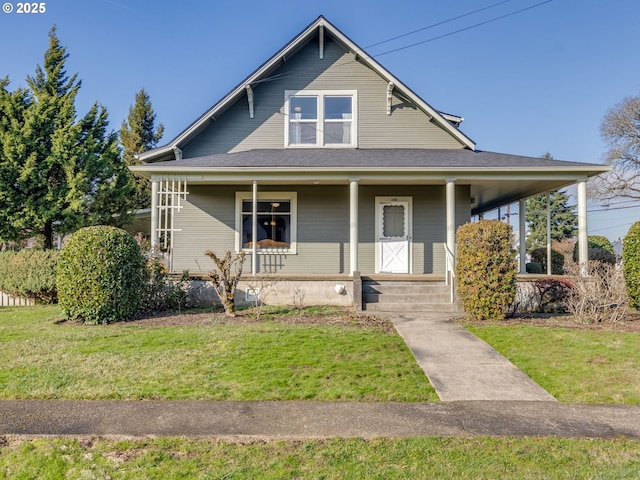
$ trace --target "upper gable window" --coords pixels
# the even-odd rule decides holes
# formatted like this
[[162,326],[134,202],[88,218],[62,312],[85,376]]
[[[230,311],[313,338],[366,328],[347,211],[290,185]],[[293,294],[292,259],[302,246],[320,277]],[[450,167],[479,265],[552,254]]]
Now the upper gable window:
[[290,147],[355,147],[357,143],[356,134],[356,125],[357,97],[355,91],[285,91],[285,123],[285,146]]

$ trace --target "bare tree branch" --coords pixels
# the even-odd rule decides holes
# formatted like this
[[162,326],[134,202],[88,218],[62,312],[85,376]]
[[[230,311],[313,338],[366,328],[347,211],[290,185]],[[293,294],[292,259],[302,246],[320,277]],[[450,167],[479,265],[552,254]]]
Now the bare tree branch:
[[608,143],[609,147],[605,159],[614,167],[612,171],[595,179],[591,182],[591,193],[594,198],[606,200],[618,197],[640,199],[640,179],[638,175],[640,171],[640,96],[627,97],[608,111],[603,120],[600,129],[602,138]]

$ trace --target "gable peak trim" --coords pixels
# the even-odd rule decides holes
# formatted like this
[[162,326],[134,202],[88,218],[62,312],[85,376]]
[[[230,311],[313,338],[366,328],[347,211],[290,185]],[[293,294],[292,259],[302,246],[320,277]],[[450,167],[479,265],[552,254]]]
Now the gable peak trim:
[[[303,45],[307,43],[316,32],[319,36],[319,43],[323,44],[327,34],[331,35],[338,42],[348,51],[352,53],[355,59],[376,72],[384,79],[392,85],[396,95],[400,93],[410,99],[439,126],[449,133],[465,148],[475,151],[475,143],[439,112],[430,105],[393,75],[330,22],[321,15],[309,25],[238,85],[185,129],[166,145],[140,154],[138,158],[146,162],[151,162],[177,147],[182,146],[201,130],[210,121],[214,121],[217,114],[239,99],[242,94],[248,94],[248,88],[253,84],[268,80],[267,74],[276,67],[279,62],[286,63],[288,57],[294,54]],[[323,47],[319,46],[319,55],[323,55]]]

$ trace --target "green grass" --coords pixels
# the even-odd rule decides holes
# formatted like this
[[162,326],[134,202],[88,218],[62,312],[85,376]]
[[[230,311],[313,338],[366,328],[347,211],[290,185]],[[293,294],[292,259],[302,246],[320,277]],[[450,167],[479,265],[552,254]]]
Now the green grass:
[[640,442],[625,439],[601,440],[542,438],[441,438],[419,437],[404,439],[339,439],[304,441],[250,441],[239,443],[201,439],[164,438],[124,440],[106,439],[36,439],[31,440],[7,438],[0,445],[0,479],[108,478],[113,479],[321,479],[406,479],[429,478],[484,479],[635,479],[640,477]]
[[380,329],[322,325],[286,325],[264,320],[259,323],[236,325],[217,322],[213,319],[210,324],[184,327],[174,326],[145,326],[126,324],[104,326],[56,325],[61,313],[57,307],[0,308],[0,399],[146,399],[283,400],[301,399],[371,401],[437,401],[437,396],[401,338]]
[[599,331],[559,328],[547,328],[523,325],[500,326],[488,324],[484,326],[468,326],[469,330],[495,348],[561,402],[580,403],[617,403],[640,404],[640,334],[608,331]]

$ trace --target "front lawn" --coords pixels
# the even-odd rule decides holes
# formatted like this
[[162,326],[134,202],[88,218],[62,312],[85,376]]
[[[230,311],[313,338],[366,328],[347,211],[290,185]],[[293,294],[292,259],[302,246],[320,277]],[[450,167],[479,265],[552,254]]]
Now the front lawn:
[[640,477],[640,443],[624,439],[608,440],[541,438],[438,438],[424,437],[400,439],[341,439],[290,441],[247,440],[235,442],[204,439],[165,438],[123,439],[19,439],[0,437],[0,478],[58,479],[62,478],[161,479],[425,479],[636,479]]
[[[548,323],[555,326],[529,325],[524,322],[502,322],[498,325],[489,323],[468,325],[469,330],[501,353],[561,402],[576,403],[617,403],[640,404],[640,332],[621,331],[625,325],[582,326],[570,323],[570,319],[564,321],[565,326],[558,326],[558,320],[551,319]],[[631,325],[627,330],[635,330],[636,325]]]
[[288,316],[295,321],[281,321],[274,315],[263,315],[259,321],[232,322],[215,312],[199,313],[197,322],[171,324],[170,318],[100,326],[55,323],[61,316],[58,307],[0,308],[0,399],[119,399],[292,400],[409,401],[437,401],[438,397],[401,338],[380,321],[347,317],[339,325],[318,323],[318,318],[326,318],[328,323],[345,316],[343,312],[329,309],[312,315],[317,324],[297,322],[296,312]]

